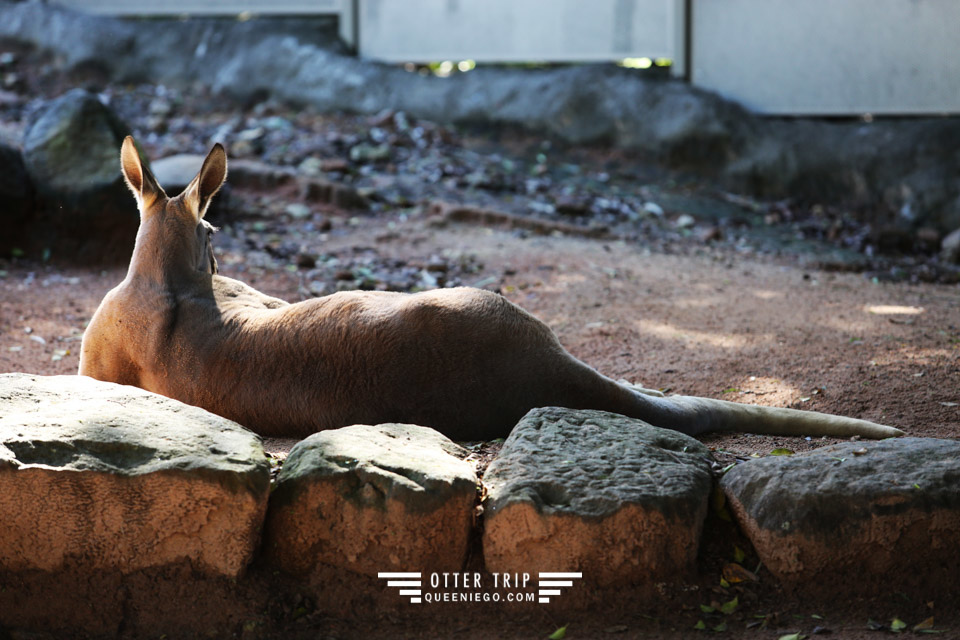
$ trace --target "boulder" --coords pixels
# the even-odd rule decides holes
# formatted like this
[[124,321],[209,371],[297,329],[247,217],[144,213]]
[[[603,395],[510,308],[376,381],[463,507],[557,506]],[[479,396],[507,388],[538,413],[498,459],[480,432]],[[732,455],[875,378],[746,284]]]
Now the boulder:
[[[182,192],[198,173],[203,164],[205,156],[197,154],[178,154],[156,160],[151,163],[150,168],[159,183],[166,193],[172,197]],[[232,173],[232,162],[230,167]]]
[[948,263],[956,263],[960,264],[960,227],[944,237],[941,243],[941,258]]
[[644,422],[601,411],[550,408],[533,409],[517,424],[483,478],[489,494],[485,504],[483,547],[487,569],[493,572],[582,572],[584,581],[599,586],[644,582],[684,573],[691,568],[697,554],[712,483],[709,449],[694,439],[674,431],[653,427]]
[[82,194],[111,187],[121,180],[119,165],[119,148],[129,128],[94,94],[82,89],[74,89],[46,103],[25,134],[24,153],[27,168],[39,191],[45,195],[57,195]]
[[121,20],[108,18],[58,6],[54,7],[41,2],[0,2],[0,36],[16,42],[43,43],[43,47],[57,52],[57,62],[65,65],[69,69],[84,68],[97,68],[110,72],[127,62],[133,64],[136,27]]
[[[199,172],[206,156],[197,154],[177,154],[153,161],[149,166],[157,180],[168,196],[174,197],[180,194]],[[205,217],[209,221],[224,222],[230,209],[230,201],[233,186],[241,182],[244,175],[243,167],[235,167],[244,163],[236,161],[230,161],[228,166],[229,170],[228,182],[222,187],[217,196],[210,201]]]
[[[787,457],[781,456],[758,459],[733,467],[720,483],[742,529],[749,536],[765,566],[784,583],[798,585],[842,584],[849,591],[884,584],[920,582],[930,587],[945,580],[960,581],[960,560],[955,553],[960,543],[960,491],[956,488],[960,470],[960,442],[954,440],[902,438],[873,442],[857,442],[834,445]],[[856,585],[847,579],[853,575],[859,576]]]
[[0,256],[7,256],[23,239],[33,202],[32,187],[19,150],[0,143],[0,228],[4,229],[4,233],[0,236]]
[[24,374],[0,374],[0,531],[0,572],[113,571],[128,573],[143,569],[188,563],[201,575],[235,577],[242,573],[252,558],[259,539],[269,491],[269,466],[258,437],[239,425],[198,408],[133,387],[102,382],[80,376],[43,377]]
[[37,191],[40,216],[31,229],[32,250],[41,249],[57,259],[75,262],[119,262],[129,260],[139,222],[135,201],[125,186],[120,172],[119,149],[129,128],[93,94],[82,89],[74,89],[44,105],[26,131],[23,152],[26,169]]
[[287,573],[303,575],[320,572],[326,566],[374,577],[380,572],[459,571],[464,565],[473,522],[478,480],[471,465],[463,460],[468,452],[432,429],[413,425],[387,424],[375,426],[359,425],[316,433],[296,445],[286,459],[271,498],[265,533],[265,554]]

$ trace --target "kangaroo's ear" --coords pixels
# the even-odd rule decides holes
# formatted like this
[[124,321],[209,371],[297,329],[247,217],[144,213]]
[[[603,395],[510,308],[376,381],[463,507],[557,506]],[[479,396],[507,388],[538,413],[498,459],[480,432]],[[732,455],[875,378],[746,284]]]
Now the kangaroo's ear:
[[121,152],[121,168],[126,183],[136,197],[141,211],[151,204],[158,196],[164,193],[149,169],[143,165],[137,148],[132,136],[127,136],[123,142]]
[[185,199],[196,211],[198,218],[202,219],[207,211],[212,196],[216,194],[226,180],[227,170],[227,158],[225,150],[220,143],[216,143],[207,156],[198,175],[192,180],[185,190]]

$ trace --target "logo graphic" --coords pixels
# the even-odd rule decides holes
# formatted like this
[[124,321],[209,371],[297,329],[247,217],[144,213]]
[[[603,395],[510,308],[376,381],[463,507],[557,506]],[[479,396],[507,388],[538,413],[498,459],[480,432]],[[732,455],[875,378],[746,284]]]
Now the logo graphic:
[[399,596],[408,597],[411,604],[497,602],[551,603],[551,597],[561,597],[564,588],[573,587],[574,581],[583,578],[582,572],[538,572],[535,585],[530,572],[483,574],[479,572],[436,572],[425,575],[421,572],[378,572],[378,578],[387,580],[387,586],[398,590]]
[[410,596],[410,603],[421,603],[421,597],[422,575],[420,572],[378,572],[378,578],[388,580],[387,585],[389,587],[399,588],[399,595],[404,596]]
[[562,587],[572,587],[573,583],[573,579],[578,579],[582,578],[582,572],[538,572],[538,603],[550,603],[550,596],[560,596]]

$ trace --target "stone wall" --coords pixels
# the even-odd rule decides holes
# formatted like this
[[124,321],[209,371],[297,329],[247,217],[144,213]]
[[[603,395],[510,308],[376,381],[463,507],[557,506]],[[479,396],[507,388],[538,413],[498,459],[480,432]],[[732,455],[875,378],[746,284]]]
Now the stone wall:
[[[263,592],[311,594],[312,605],[349,617],[357,607],[402,607],[449,593],[519,593],[530,606],[582,607],[619,589],[681,584],[694,572],[711,500],[718,510],[716,468],[708,449],[692,438],[607,412],[536,408],[519,422],[480,481],[470,460],[470,452],[430,429],[411,425],[360,425],[318,433],[296,444],[271,486],[271,469],[259,438],[239,425],[209,413],[139,389],[79,377],[2,374],[0,382],[0,626],[52,632],[69,629],[117,636],[149,624],[172,632],[230,635],[235,627],[263,617]],[[960,587],[960,564],[953,552],[960,543],[960,444],[954,441],[907,438],[822,448],[806,454],[753,460],[729,468],[718,485],[764,566],[784,588],[811,591],[831,586],[849,596],[891,581],[926,593]],[[732,580],[758,579],[752,571],[738,564],[723,571]]]

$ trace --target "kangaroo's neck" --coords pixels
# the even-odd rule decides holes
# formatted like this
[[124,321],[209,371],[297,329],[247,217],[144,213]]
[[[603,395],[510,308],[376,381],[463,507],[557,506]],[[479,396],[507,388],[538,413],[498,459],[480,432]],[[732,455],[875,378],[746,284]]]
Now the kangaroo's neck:
[[192,290],[199,284],[206,282],[209,288],[210,274],[198,270],[193,245],[192,231],[185,229],[179,221],[156,217],[141,222],[126,279],[147,282],[156,287],[174,292]]

